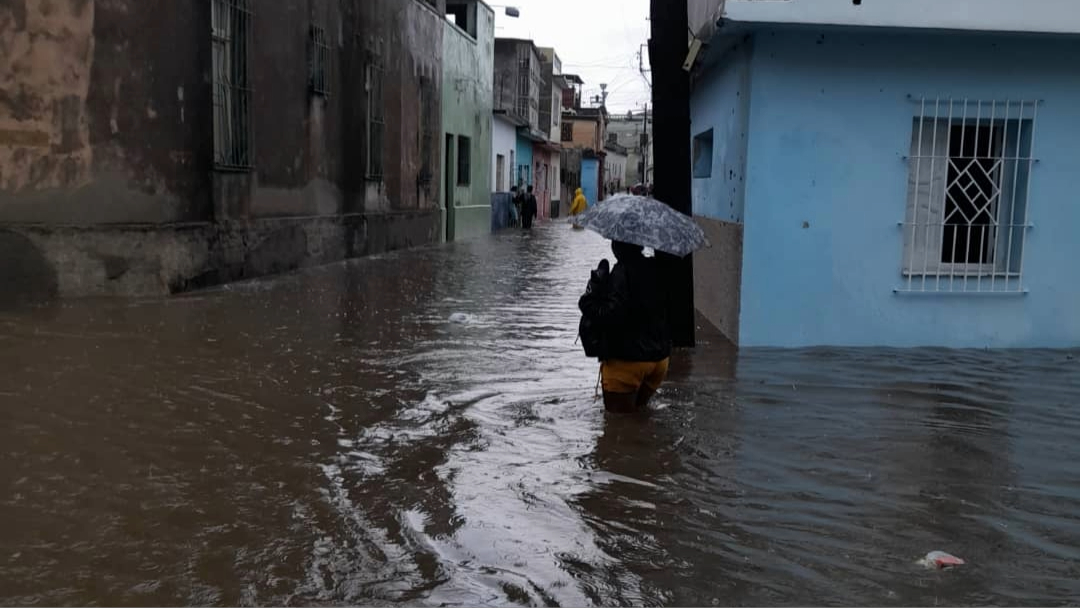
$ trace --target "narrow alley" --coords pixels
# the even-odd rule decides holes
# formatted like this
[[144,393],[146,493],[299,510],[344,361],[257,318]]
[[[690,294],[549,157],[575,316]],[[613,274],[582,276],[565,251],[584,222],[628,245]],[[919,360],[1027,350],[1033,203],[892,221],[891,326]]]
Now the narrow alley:
[[[1061,351],[992,353],[936,350],[744,350],[739,357],[703,328],[697,352],[679,355],[651,420],[606,417],[593,397],[597,366],[575,345],[576,303],[592,265],[608,252],[604,240],[554,221],[527,235],[516,232],[443,246],[393,253],[170,299],[75,301],[0,316],[0,395],[3,399],[0,443],[9,490],[0,500],[0,605],[346,604],[479,605],[1058,604],[1080,596],[1080,414],[1080,364]],[[934,548],[962,554],[969,566],[949,572],[923,570],[914,561]]]

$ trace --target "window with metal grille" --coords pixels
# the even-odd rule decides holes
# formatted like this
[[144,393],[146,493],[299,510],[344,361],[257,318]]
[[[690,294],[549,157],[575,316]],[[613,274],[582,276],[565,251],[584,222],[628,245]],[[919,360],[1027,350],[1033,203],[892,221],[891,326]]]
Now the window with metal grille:
[[438,125],[438,102],[432,77],[422,76],[419,82],[420,104],[420,120],[419,141],[421,164],[418,182],[422,185],[430,184],[433,180],[435,161],[436,132]]
[[561,140],[564,142],[569,142],[573,141],[573,122],[563,122],[561,129]]
[[968,293],[1024,293],[1023,256],[1028,224],[1029,189],[1033,164],[1032,149],[1038,101],[993,101],[941,99],[917,99],[918,114],[913,121],[906,216],[903,225],[903,280],[897,292]]
[[374,53],[369,53],[366,77],[367,133],[367,178],[374,180],[381,180],[384,174],[383,159],[383,153],[385,129],[385,114],[383,90],[383,82],[384,72],[380,56]]
[[533,76],[534,60],[530,45],[519,45],[517,51],[518,66],[517,79],[517,98],[515,106],[516,112],[519,116],[529,121],[530,125],[534,125],[538,120],[538,101],[533,98],[534,87]]
[[328,97],[330,93],[330,64],[331,60],[330,49],[325,28],[314,25],[310,29],[308,55],[308,83],[311,93],[319,96]]
[[458,136],[457,141],[457,184],[461,186],[468,186],[471,182],[471,141],[469,137],[463,136]]
[[250,85],[249,62],[252,34],[252,23],[253,13],[251,0],[212,0],[212,33],[213,125],[215,167],[225,169],[247,169],[253,165],[251,114],[252,89]]

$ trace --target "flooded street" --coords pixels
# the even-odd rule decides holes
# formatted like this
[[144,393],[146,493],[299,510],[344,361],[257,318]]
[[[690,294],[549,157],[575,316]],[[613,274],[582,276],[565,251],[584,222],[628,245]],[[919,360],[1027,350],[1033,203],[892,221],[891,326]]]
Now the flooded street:
[[[612,257],[603,240],[554,222],[535,231],[376,257],[167,300],[69,302],[55,308],[0,314],[0,484],[0,604],[42,604],[801,605],[1067,604],[1080,600],[1080,361],[1068,353],[836,350],[734,352],[704,329],[697,352],[679,353],[651,420],[606,417],[593,397],[598,368],[575,343],[578,296],[599,256]],[[915,560],[937,548],[962,556],[969,565],[943,572],[923,570]]]

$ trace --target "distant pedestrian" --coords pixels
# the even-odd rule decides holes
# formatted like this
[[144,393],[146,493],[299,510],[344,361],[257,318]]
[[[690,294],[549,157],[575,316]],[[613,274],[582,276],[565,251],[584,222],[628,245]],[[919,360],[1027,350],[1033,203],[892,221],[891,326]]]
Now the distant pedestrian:
[[522,227],[527,230],[531,230],[533,222],[538,212],[538,203],[533,191],[533,186],[529,185],[522,201]]
[[510,220],[509,225],[511,227],[516,227],[520,226],[521,208],[520,192],[518,186],[512,186],[511,191]]
[[580,230],[584,229],[572,220],[576,216],[584,212],[588,208],[588,203],[582,188],[577,188],[569,213],[570,214],[574,229]]

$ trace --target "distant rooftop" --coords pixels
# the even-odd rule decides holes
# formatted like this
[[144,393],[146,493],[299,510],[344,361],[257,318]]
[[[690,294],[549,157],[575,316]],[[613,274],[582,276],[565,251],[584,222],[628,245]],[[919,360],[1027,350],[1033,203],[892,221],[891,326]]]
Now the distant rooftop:
[[752,23],[797,24],[932,29],[1064,34],[1080,34],[1080,0],[1071,0],[726,0],[720,4],[718,17],[726,21]]

